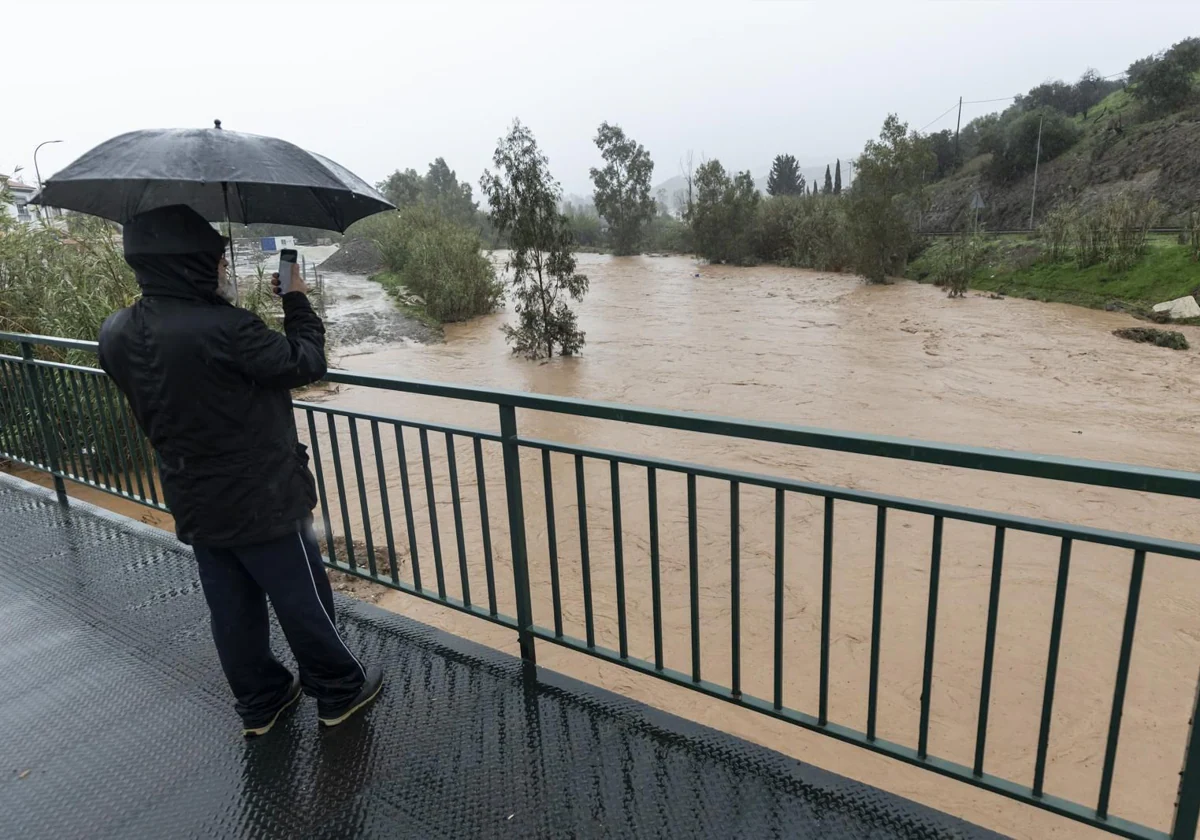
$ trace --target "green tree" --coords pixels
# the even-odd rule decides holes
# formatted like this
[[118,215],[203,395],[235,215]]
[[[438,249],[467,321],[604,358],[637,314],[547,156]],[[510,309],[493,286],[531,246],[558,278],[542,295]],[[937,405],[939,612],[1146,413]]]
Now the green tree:
[[772,196],[793,195],[803,195],[805,191],[805,180],[795,157],[789,154],[783,154],[775,156],[767,182],[767,193]]
[[385,180],[376,184],[377,188],[384,197],[398,208],[410,206],[421,200],[424,188],[423,179],[416,170],[410,168],[402,171],[397,170]]
[[840,163],[840,159],[837,159],[834,177],[833,188],[833,195],[840,195],[842,190],[842,181]]
[[1186,48],[1178,55],[1170,51],[1162,57],[1154,61],[1138,75],[1138,80],[1132,86],[1130,91],[1133,96],[1147,105],[1153,112],[1164,113],[1176,110],[1187,104],[1193,93],[1193,70],[1189,69],[1190,52]]
[[459,225],[474,229],[479,228],[480,216],[471,186],[465,182],[459,182],[455,173],[442,157],[438,157],[429,165],[427,174],[423,177],[414,169],[397,170],[386,179],[375,186],[383,195],[400,209],[422,203],[428,204],[441,211],[446,218]]
[[942,130],[925,136],[935,159],[935,166],[930,180],[939,180],[948,176],[954,171],[958,163],[955,150],[955,139],[953,133],[949,130]]
[[430,165],[422,186],[423,199],[439,209],[447,219],[462,226],[470,228],[476,227],[478,216],[478,206],[473,197],[472,187],[467,183],[458,181],[455,171],[450,169],[443,157],[438,157]]
[[754,261],[757,210],[760,198],[749,171],[742,172],[731,178],[717,159],[701,164],[696,173],[696,197],[691,221],[695,247],[700,256],[712,262],[747,264]]
[[1082,132],[1078,125],[1064,114],[1054,109],[1048,108],[1021,114],[1011,121],[991,143],[989,149],[994,157],[985,171],[989,179],[998,183],[1011,183],[1032,172],[1039,157],[1039,130],[1040,134],[1040,160],[1042,164],[1055,158],[1072,147],[1080,139]]
[[833,190],[833,184],[831,170],[830,166],[827,164],[822,193],[826,195],[832,194]]
[[1168,56],[1180,64],[1190,72],[1200,71],[1200,37],[1190,37],[1174,44],[1168,52]]
[[615,255],[628,255],[637,253],[645,226],[655,214],[655,203],[651,196],[651,182],[654,165],[649,154],[642,145],[627,137],[621,127],[603,122],[599,127],[595,142],[606,164],[601,169],[591,168],[590,175],[595,186],[594,200],[597,211],[608,223],[613,248]]
[[585,334],[577,326],[577,317],[568,304],[568,298],[580,302],[588,289],[587,276],[576,272],[575,239],[569,223],[558,208],[562,189],[550,174],[546,158],[529,129],[516,119],[507,134],[499,140],[492,159],[496,172],[485,171],[481,179],[481,190],[489,202],[491,222],[498,231],[506,235],[511,252],[506,267],[510,274],[518,326],[505,325],[504,332],[514,351],[530,358],[552,357],[556,347],[563,356],[576,355],[584,344]]
[[855,269],[870,282],[885,282],[888,275],[902,273],[914,235],[913,221],[920,203],[922,173],[933,168],[933,157],[926,142],[891,113],[884,122],[879,139],[868,141],[857,163],[854,189],[850,191],[848,214]]

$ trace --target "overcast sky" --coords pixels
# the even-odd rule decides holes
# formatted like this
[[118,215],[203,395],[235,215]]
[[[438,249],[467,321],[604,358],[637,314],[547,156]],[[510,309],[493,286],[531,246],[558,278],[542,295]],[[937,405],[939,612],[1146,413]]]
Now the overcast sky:
[[[497,138],[515,116],[531,127],[566,192],[590,193],[587,169],[599,161],[592,139],[601,120],[614,121],[649,149],[656,163],[655,184],[677,173],[679,157],[689,149],[734,168],[761,170],[780,152],[791,152],[806,166],[857,153],[891,110],[919,129],[958,102],[1009,96],[1049,78],[1075,79],[1090,65],[1105,75],[1124,70],[1132,60],[1200,32],[1196,1],[881,3],[638,3],[596,2],[437,4],[326,2],[112,2],[57,4],[45,1],[5,4],[6,68],[0,135],[0,173],[26,166],[21,178],[34,183],[33,148],[43,140],[62,139],[38,153],[43,178],[110,136],[141,127],[207,126],[218,116],[227,128],[282,137],[333,158],[373,183],[399,167],[425,168],[439,154],[477,189]],[[965,106],[964,122],[1004,103]],[[929,128],[955,127],[952,112]]]

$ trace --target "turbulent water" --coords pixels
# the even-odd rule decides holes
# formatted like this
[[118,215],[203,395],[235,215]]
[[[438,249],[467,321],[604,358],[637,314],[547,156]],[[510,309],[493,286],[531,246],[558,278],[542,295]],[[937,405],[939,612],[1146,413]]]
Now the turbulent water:
[[[1017,300],[947,299],[933,287],[904,284],[874,288],[849,277],[770,267],[743,269],[699,265],[686,258],[580,257],[592,287],[578,314],[588,342],[581,358],[534,362],[512,357],[499,330],[510,312],[447,327],[445,343],[358,348],[342,364],[358,371],[977,445],[1199,470],[1196,356],[1119,340],[1110,331],[1135,322],[1123,315]],[[1190,541],[1200,541],[1195,503],[1181,500],[520,411],[522,435]],[[1194,563],[1152,556],[1147,567],[1114,788],[1113,813],[1165,828],[1174,794],[1200,651],[1200,577]],[[1048,792],[1093,803],[1100,775],[1130,569],[1129,552],[1075,545],[1047,773]],[[1079,827],[785,725],[543,643],[539,662],[1023,837],[1084,836]],[[986,770],[1027,785],[1032,779],[1059,544],[1049,538],[1009,532],[1004,557]],[[994,532],[983,526],[946,522],[929,735],[930,752],[970,766],[973,756]],[[880,737],[915,746],[921,689],[932,518],[893,512],[887,518],[878,726]],[[835,514],[831,625],[830,720],[865,729],[876,523],[875,509],[839,502]],[[789,494],[785,510],[784,705],[816,713],[823,507],[819,499]],[[741,488],[742,689],[761,698],[772,697],[775,536],[772,492]],[[701,478],[696,489],[703,677],[728,686],[731,666],[729,485]],[[667,667],[691,671],[686,483],[680,475],[658,474],[664,651]],[[627,465],[619,471],[630,655],[653,659],[647,473]],[[586,462],[587,517],[597,643],[616,648],[618,639],[610,464]],[[551,459],[564,630],[585,636],[577,480],[570,455]],[[497,430],[496,408],[348,387],[327,399],[336,406]],[[553,627],[543,466],[537,451],[523,458],[524,504],[537,623]],[[468,439],[454,441],[471,596],[487,602],[474,454]],[[488,442],[482,449],[500,609],[514,613],[499,446]],[[462,595],[445,439],[434,433],[428,439],[447,591]],[[401,595],[385,600],[394,609],[511,651],[513,634]],[[435,587],[420,438],[411,430],[405,439],[424,586]],[[411,579],[394,438],[382,437],[395,535]],[[369,430],[361,430],[372,532],[377,544],[386,538]],[[352,490],[348,517],[358,540],[363,520]],[[344,460],[351,449],[345,427],[338,434]]]

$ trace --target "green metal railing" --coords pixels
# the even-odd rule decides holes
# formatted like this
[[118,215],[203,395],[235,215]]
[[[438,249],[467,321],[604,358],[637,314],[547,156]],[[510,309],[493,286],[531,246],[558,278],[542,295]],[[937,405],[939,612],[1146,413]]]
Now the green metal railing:
[[[677,461],[520,436],[518,409],[1173,496],[1200,499],[1200,474],[885,437],[330,370],[328,382],[497,406],[499,433],[299,401],[294,404],[308,433],[330,568],[376,582],[516,631],[523,658],[534,663],[537,642],[554,643],[1126,837],[1192,840],[1200,817],[1200,745],[1190,720],[1170,833],[1117,817],[1109,809],[1147,555],[1200,560],[1199,545]],[[0,346],[17,346],[20,354],[0,354],[0,456],[50,473],[64,505],[68,479],[163,510],[152,453],[111,383],[94,367],[36,358],[35,347],[49,347],[59,354],[95,353],[95,343],[0,332]],[[1077,544],[1108,546],[1133,553],[1098,791],[1092,804],[1078,803],[1044,791],[1072,550]],[[1058,540],[1059,552],[1037,740],[1029,784],[993,775],[985,769],[1006,537],[1012,533],[1038,534]],[[990,527],[993,533],[983,657],[972,763],[968,766],[929,753],[929,732],[944,530],[947,519]],[[932,527],[919,715],[915,745],[892,742],[877,735],[885,560],[889,510],[930,516]],[[872,608],[865,731],[835,722],[830,717],[830,657],[834,526],[838,502],[871,506],[875,512]],[[793,494],[822,500],[818,701],[815,716],[784,705],[784,595],[786,503]],[[740,517],[742,488],[764,488],[774,499],[774,572],[770,698],[743,692]],[[728,485],[730,670],[727,683],[702,674],[697,479],[714,479]],[[665,665],[658,479],[665,473],[686,479],[689,670],[676,670]],[[653,659],[630,655],[622,517],[622,483],[629,468],[645,469],[648,510]],[[610,481],[617,648],[597,644],[588,525],[586,463],[607,463]],[[573,460],[585,637],[565,633],[551,454]],[[539,453],[545,508],[552,627],[534,621],[521,452]],[[498,446],[502,461],[515,617],[500,610],[484,452]],[[486,597],[472,591],[466,541],[457,442],[469,440],[477,494]],[[431,458],[431,437],[444,436],[457,568],[444,556]],[[430,556],[419,550],[414,498],[418,479],[424,485]],[[406,545],[396,539],[401,519],[394,514],[388,479],[399,473]],[[381,514],[386,546],[375,546],[372,507]],[[410,465],[405,433],[418,439],[421,464]],[[361,515],[362,542],[353,539],[352,504]],[[349,487],[342,442],[348,438],[353,486]],[[459,598],[449,593],[447,583],[457,570]],[[402,558],[410,565],[408,581],[398,574]],[[375,505],[366,486],[377,480]],[[340,523],[341,554],[334,543]]]

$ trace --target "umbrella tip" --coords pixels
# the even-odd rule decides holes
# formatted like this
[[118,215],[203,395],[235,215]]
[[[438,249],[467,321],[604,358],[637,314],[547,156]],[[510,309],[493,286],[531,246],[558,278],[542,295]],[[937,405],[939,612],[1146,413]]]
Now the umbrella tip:
[[214,128],[219,130],[222,126],[221,123],[223,122],[219,119],[214,119]]

